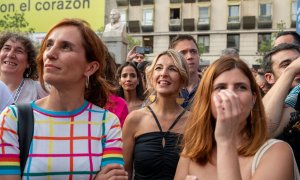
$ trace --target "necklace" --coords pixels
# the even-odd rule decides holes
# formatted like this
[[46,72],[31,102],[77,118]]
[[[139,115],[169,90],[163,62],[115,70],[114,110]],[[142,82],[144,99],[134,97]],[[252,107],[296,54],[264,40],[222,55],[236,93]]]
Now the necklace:
[[19,85],[17,89],[15,94],[14,95],[14,103],[15,101],[15,104],[18,99],[22,90],[24,83],[24,78]]

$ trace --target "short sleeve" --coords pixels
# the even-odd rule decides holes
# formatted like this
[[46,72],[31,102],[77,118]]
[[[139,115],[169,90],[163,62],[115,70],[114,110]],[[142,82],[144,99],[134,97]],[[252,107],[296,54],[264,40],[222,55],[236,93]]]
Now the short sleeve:
[[122,134],[120,122],[117,116],[107,111],[106,110],[106,114],[104,118],[105,118],[103,122],[105,127],[105,129],[103,129],[105,133],[105,138],[103,142],[103,157],[101,165],[101,168],[107,165],[108,164],[116,163],[117,164],[124,165],[124,162],[122,152]]
[[0,175],[21,175],[20,170],[19,147],[17,131],[17,125],[16,108],[13,104],[12,106],[9,106],[3,110],[0,116]]

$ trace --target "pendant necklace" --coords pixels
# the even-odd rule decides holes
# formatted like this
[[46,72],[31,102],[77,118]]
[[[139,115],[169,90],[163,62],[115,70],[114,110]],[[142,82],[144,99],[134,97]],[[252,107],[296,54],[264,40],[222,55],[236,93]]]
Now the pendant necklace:
[[23,87],[24,83],[24,78],[19,85],[17,89],[15,94],[14,95],[14,102],[16,103],[19,97]]

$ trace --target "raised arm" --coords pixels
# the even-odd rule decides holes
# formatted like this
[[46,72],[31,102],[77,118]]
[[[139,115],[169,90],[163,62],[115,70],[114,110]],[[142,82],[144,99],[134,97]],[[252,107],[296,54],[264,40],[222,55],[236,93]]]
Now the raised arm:
[[295,60],[283,71],[283,72],[276,82],[268,92],[263,98],[263,102],[267,116],[269,133],[272,137],[279,135],[287,124],[289,122],[290,114],[294,109],[290,107],[285,106],[284,102],[288,94],[291,87],[291,85],[296,75],[296,74],[300,72],[300,58],[299,58]]

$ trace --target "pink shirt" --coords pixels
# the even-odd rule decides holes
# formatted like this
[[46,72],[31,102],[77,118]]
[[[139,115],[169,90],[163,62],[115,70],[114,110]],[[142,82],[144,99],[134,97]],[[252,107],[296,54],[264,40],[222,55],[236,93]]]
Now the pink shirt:
[[113,94],[112,93],[109,97],[109,100],[105,107],[105,109],[106,109],[113,113],[119,118],[121,126],[123,126],[126,116],[127,118],[128,113],[128,109],[126,101],[122,98]]

